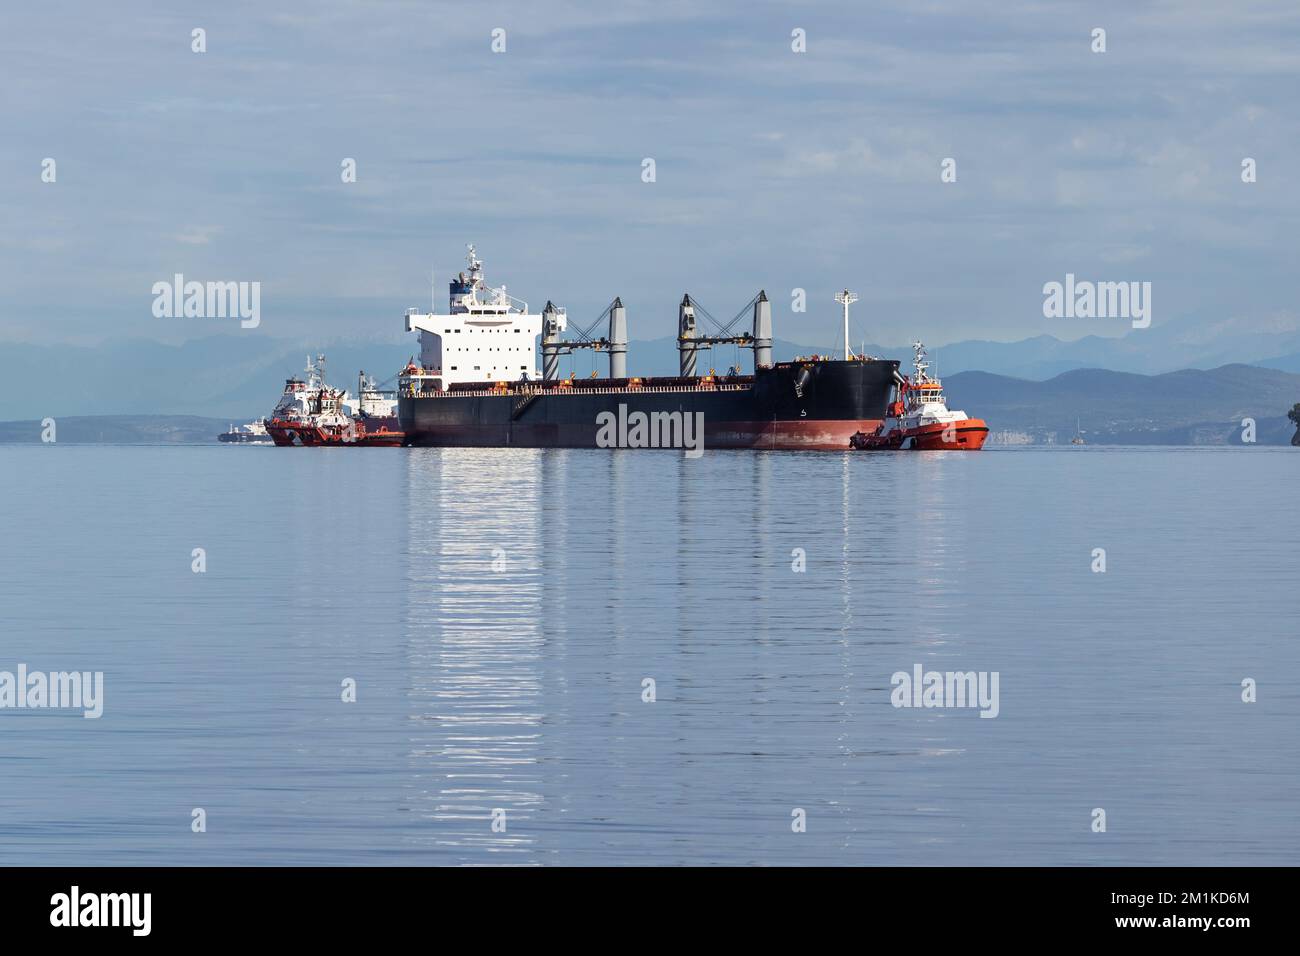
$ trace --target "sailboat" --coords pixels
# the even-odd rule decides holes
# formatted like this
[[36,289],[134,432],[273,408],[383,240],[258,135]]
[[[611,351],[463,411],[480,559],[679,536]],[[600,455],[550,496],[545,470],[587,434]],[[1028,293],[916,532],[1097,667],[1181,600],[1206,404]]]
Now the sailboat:
[[1076,432],[1071,441],[1071,445],[1084,445],[1086,442],[1082,435],[1080,427],[1080,419],[1076,418]]

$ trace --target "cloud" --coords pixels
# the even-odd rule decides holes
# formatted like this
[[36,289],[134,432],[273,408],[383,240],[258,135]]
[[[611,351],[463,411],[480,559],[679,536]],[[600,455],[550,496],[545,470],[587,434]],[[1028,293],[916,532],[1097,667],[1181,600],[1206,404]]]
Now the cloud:
[[208,245],[212,238],[222,230],[216,226],[190,226],[173,237],[178,242],[189,245]]
[[[984,12],[943,0],[783,7],[735,2],[501,3],[450,18],[438,5],[326,1],[292,14],[237,0],[203,12],[209,52],[190,53],[191,14],[90,7],[71,20],[36,4],[13,11],[8,32],[24,39],[5,59],[13,77],[40,76],[39,97],[20,82],[4,86],[7,254],[0,258],[0,339],[29,324],[54,286],[74,308],[45,334],[159,334],[137,307],[140,287],[198,266],[276,289],[290,334],[353,334],[395,321],[395,305],[426,301],[429,264],[454,269],[465,241],[477,240],[491,275],[531,301],[551,299],[593,316],[616,294],[638,304],[639,335],[672,334],[674,302],[688,286],[718,302],[746,302],[756,288],[831,291],[859,286],[876,340],[1012,338],[1044,332],[1038,288],[1063,274],[1161,280],[1161,315],[1234,315],[1264,325],[1288,298],[1300,197],[1284,176],[1300,144],[1300,126],[1288,121],[1300,92],[1300,9],[1269,3],[1118,5],[1105,11],[1109,53],[1090,53],[1091,4],[1015,1]],[[834,338],[834,305],[784,322],[779,334],[813,343]],[[37,162],[58,157],[59,183],[39,183]],[[1259,183],[1240,183],[1241,157],[1259,161]],[[508,53],[491,53],[490,30],[508,30]],[[940,183],[939,162],[956,158],[958,182]],[[358,182],[340,182],[342,158],[358,160]],[[658,182],[640,182],[641,159],[656,158]],[[807,53],[790,51],[792,27],[807,29]],[[348,309],[315,308],[332,297],[349,300]]]

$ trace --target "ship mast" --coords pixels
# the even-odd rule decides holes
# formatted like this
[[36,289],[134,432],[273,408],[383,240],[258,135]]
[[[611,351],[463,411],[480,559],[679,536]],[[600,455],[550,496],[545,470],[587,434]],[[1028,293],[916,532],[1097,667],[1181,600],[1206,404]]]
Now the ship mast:
[[835,295],[835,300],[843,305],[843,348],[845,361],[852,359],[853,355],[850,348],[849,329],[849,305],[859,300],[857,294],[846,289]]
[[927,371],[930,366],[925,360],[927,355],[924,345],[919,341],[913,343],[914,354],[915,384],[925,383],[930,381]]

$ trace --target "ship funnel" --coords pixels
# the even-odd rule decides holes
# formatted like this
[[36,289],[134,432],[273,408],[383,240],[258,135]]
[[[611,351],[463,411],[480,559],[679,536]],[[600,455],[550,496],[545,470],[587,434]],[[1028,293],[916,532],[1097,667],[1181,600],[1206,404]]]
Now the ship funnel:
[[559,362],[561,325],[558,319],[558,311],[552,302],[548,300],[542,314],[542,341],[543,381],[552,381],[557,379]]
[[753,321],[753,349],[755,370],[772,366],[772,332],[771,305],[764,291],[761,290],[754,304]]
[[695,335],[696,327],[694,306],[688,294],[685,294],[679,308],[679,330],[678,339],[680,366],[680,376],[685,377],[696,377],[696,355],[697,345],[695,341]]
[[609,378],[614,379],[625,379],[627,375],[627,330],[626,311],[620,298],[616,297],[611,306],[609,313]]

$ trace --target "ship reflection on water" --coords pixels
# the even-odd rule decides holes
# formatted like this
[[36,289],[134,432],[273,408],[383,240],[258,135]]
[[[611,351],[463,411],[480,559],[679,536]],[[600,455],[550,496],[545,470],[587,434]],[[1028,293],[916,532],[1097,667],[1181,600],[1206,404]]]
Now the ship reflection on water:
[[410,662],[411,758],[417,792],[411,809],[437,823],[428,832],[432,844],[469,851],[474,859],[487,850],[501,862],[525,858],[534,840],[528,824],[540,805],[538,761],[543,719],[543,690],[541,681],[543,590],[541,558],[542,453],[537,451],[413,450],[408,458],[409,592],[407,635]]
[[[103,720],[51,720],[13,713],[0,816],[18,822],[0,842],[7,859],[33,865],[434,863],[439,864],[1289,864],[1300,841],[1295,699],[1274,693],[1247,707],[1237,683],[1264,674],[1272,688],[1300,685],[1291,631],[1299,500],[1255,495],[1268,506],[1224,508],[1221,488],[1288,488],[1296,468],[1290,449],[991,449],[979,455],[711,451],[693,461],[673,451],[310,448],[287,454],[237,455],[212,447],[0,449],[11,547],[0,551],[10,661],[106,671]],[[891,676],[915,669],[1001,674],[997,719],[964,708],[894,708]],[[203,805],[215,826],[198,840],[175,809]],[[1098,805],[1122,823],[1098,840],[1087,813]],[[248,508],[249,488],[259,489],[259,521],[231,521]],[[81,556],[75,589],[67,586],[67,555]],[[1091,571],[1094,548],[1109,552],[1108,572]],[[207,549],[206,573],[190,566],[194,548]],[[806,831],[792,831],[792,811],[806,812]],[[143,514],[153,543],[140,546]]]
[[[1178,523],[1200,487],[1180,486],[1180,462],[1134,452],[1122,466],[1176,491],[1131,500],[1103,490],[1092,462],[1045,452],[858,454],[711,452],[694,461],[674,452],[489,449],[402,450],[405,544],[406,819],[397,818],[401,844],[418,858],[464,864],[899,863],[1081,863],[1240,858],[1243,852],[1277,856],[1251,834],[1296,831],[1267,801],[1256,803],[1243,833],[1194,827],[1229,795],[1188,761],[1153,762],[1149,747],[1123,733],[1148,684],[1118,661],[1163,659],[1173,641],[1184,656],[1177,689],[1154,702],[1162,732],[1184,755],[1210,750],[1236,768],[1260,755],[1243,744],[1244,708],[1217,707],[1212,728],[1193,716],[1217,673],[1214,613],[1179,612],[1178,631],[1152,630],[1147,577],[1087,572],[1093,544],[1155,557],[1143,566],[1166,591],[1194,604],[1223,570],[1221,562],[1187,560],[1202,535]],[[917,667],[1001,673],[1003,701],[996,721],[964,709],[899,709],[891,706],[891,675]],[[1104,799],[1144,815],[1147,840],[1100,844],[1075,817]],[[1286,545],[1259,524],[1214,522],[1216,548],[1251,562],[1259,540],[1281,568]],[[1276,670],[1296,672],[1281,635],[1257,648]],[[1134,534],[1153,512],[1178,533],[1159,543]],[[1235,476],[1239,462],[1222,455],[1200,465]],[[1177,801],[1178,811],[1152,815],[1157,790]],[[1256,592],[1276,614],[1281,587]],[[806,832],[790,829],[794,809],[806,812]],[[1294,760],[1279,772],[1295,780]]]
[[[411,811],[429,822],[412,833],[414,846],[465,863],[593,862],[627,852],[629,862],[680,862],[707,845],[723,856],[740,833],[758,849],[780,834],[717,803],[733,792],[762,793],[773,768],[795,759],[865,768],[860,759],[896,751],[861,736],[858,725],[868,711],[874,680],[863,673],[863,654],[877,657],[907,617],[907,607],[888,603],[863,614],[862,600],[891,562],[900,508],[887,503],[865,519],[854,481],[886,482],[887,460],[870,456],[807,457],[820,474],[812,486],[789,483],[781,454],[715,453],[711,468],[673,453],[562,450],[410,449],[406,476],[408,601],[406,633],[410,717]],[[783,773],[796,801],[823,803],[846,820],[842,846],[851,846],[857,773],[828,782],[809,767]],[[717,806],[722,822],[700,812],[700,801]],[[892,666],[881,656],[871,672]],[[813,756],[800,750],[818,739]]]

